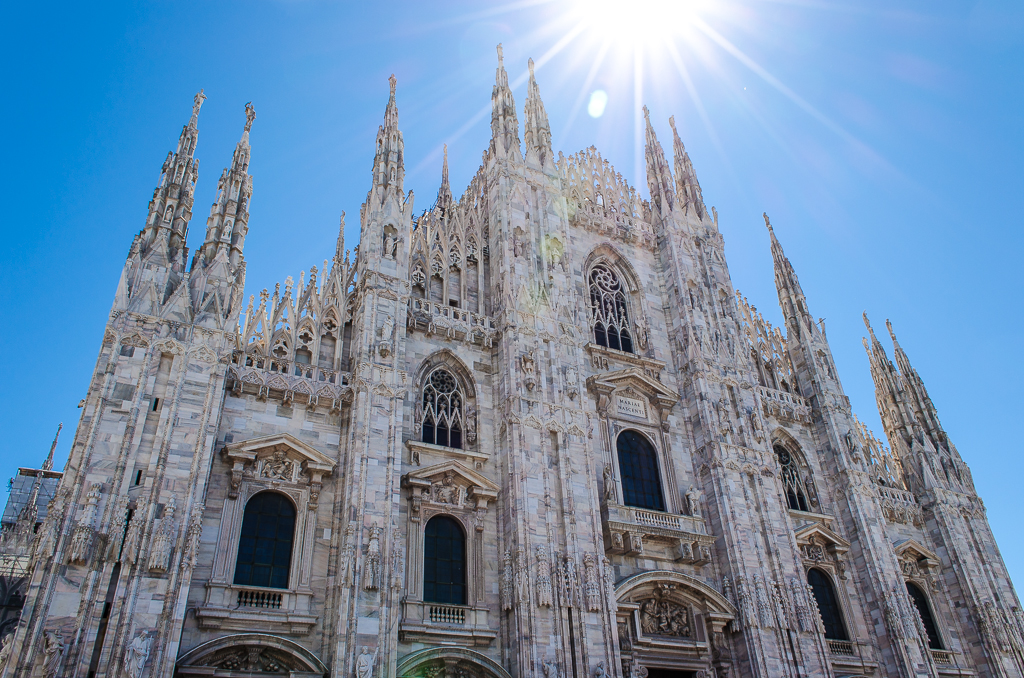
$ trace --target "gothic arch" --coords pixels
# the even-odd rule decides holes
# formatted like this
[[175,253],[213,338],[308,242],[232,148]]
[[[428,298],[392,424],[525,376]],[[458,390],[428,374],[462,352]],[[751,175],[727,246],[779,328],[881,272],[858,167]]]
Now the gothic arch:
[[467,400],[476,400],[478,396],[476,380],[472,377],[472,373],[461,359],[448,349],[440,349],[425,358],[418,369],[414,383],[415,398],[419,397],[427,378],[437,367],[446,367],[460,383]]
[[511,674],[499,664],[486,656],[471,649],[459,647],[433,647],[419,650],[403,657],[399,662],[397,669],[397,678],[420,678],[428,674],[429,669],[451,666],[466,669],[473,678],[512,678]]
[[606,242],[595,247],[587,257],[583,269],[585,279],[592,267],[600,263],[603,263],[614,268],[620,275],[625,282],[630,296],[637,294],[642,288],[640,279],[635,270],[626,257],[624,257],[612,243]]
[[799,501],[799,494],[803,492],[803,497],[806,503],[806,509],[800,509],[818,513],[820,509],[820,503],[812,468],[798,441],[788,432],[782,428],[777,428],[771,433],[770,438],[773,452],[777,452],[777,448],[787,452],[792,460],[794,469],[798,473],[792,488],[786,485],[786,469],[782,468],[780,479],[783,483],[784,497],[788,500],[789,489],[793,490],[796,500]]
[[223,669],[216,674],[222,676],[247,676],[265,670],[264,663],[273,663],[279,666],[286,672],[304,673],[325,676],[329,668],[312,652],[291,640],[280,636],[257,633],[247,633],[223,636],[200,645],[182,655],[176,663],[176,676],[211,675],[210,669]]

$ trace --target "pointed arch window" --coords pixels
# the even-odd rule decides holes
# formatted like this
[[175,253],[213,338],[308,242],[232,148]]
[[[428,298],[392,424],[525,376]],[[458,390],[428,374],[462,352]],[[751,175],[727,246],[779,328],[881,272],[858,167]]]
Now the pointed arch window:
[[237,556],[234,583],[238,585],[288,589],[295,521],[295,508],[288,498],[278,492],[261,492],[252,497],[247,503],[244,512]]
[[431,373],[423,389],[422,398],[423,421],[422,426],[422,442],[461,449],[463,445],[462,439],[463,423],[463,396],[456,379],[451,373],[441,367]]
[[623,504],[631,506],[664,512],[665,508],[658,468],[656,451],[651,443],[639,432],[627,429],[619,435],[616,443],[623,490]]
[[848,640],[848,635],[842,617],[842,613],[834,587],[830,578],[819,569],[813,568],[808,571],[807,579],[812,591],[824,628],[826,639],[839,640]]
[[940,650],[944,649],[934,618],[931,612],[931,608],[924,592],[915,584],[910,582],[906,582],[906,588],[910,598],[919,613],[927,635],[929,648],[931,649]]
[[624,288],[619,278],[613,270],[604,264],[597,264],[591,270],[588,277],[595,344],[630,353],[634,353]]
[[776,445],[774,449],[781,467],[781,477],[789,509],[805,512],[809,511],[806,495],[800,476],[799,468],[793,456],[783,447]]
[[465,535],[455,519],[445,516],[435,516],[426,524],[424,546],[424,586],[423,601],[428,602],[458,605],[466,605],[466,552]]

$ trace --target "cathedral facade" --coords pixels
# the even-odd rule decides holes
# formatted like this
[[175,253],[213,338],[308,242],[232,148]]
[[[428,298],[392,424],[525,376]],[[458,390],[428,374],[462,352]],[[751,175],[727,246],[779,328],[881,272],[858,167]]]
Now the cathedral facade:
[[770,326],[732,286],[716,210],[707,210],[693,167],[673,124],[672,163],[646,120],[647,201],[593,147],[570,156],[555,153],[532,62],[525,105],[518,113],[499,50],[489,144],[478,172],[458,200],[450,192],[446,159],[436,200],[418,214],[404,183],[404,155],[393,75],[354,252],[343,247],[344,214],[335,252],[320,266],[245,300],[245,248],[253,187],[249,169],[252,106],[193,256],[186,247],[197,175],[199,93],[190,120],[164,163],[144,227],[131,243],[64,473],[26,469],[5,515],[0,551],[20,554],[19,619],[3,627],[3,678],[254,676],[386,678],[696,678],[1020,676],[1024,670],[1024,616],[966,465],[947,437],[921,379],[892,334],[893,362],[869,325],[866,345],[888,448],[855,418],[833,362],[823,321],[815,321],[793,268],[765,215],[784,329]]

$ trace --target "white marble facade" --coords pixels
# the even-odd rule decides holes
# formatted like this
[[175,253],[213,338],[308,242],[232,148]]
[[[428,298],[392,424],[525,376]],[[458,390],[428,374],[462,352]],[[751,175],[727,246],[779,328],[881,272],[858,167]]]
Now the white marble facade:
[[[693,166],[673,126],[673,164],[647,121],[647,201],[593,148],[557,156],[532,66],[525,107],[518,111],[498,52],[490,147],[461,198],[451,195],[445,162],[436,202],[418,213],[406,187],[395,78],[376,142],[371,188],[360,210],[360,247],[346,252],[341,235],[329,261],[248,300],[243,298],[251,180],[248,169],[253,108],[247,105],[244,133],[221,180],[202,243],[190,259],[185,243],[192,212],[200,93],[177,147],[168,155],[143,228],[126,259],[64,478],[38,528],[22,620],[6,642],[4,676],[281,676],[503,678],[871,676],[1020,676],[1024,667],[1024,618],[969,472],[941,426],[921,380],[893,336],[895,365],[872,332],[866,343],[889,449],[855,419],[836,372],[822,322],[816,320],[766,216],[785,328],[772,328],[732,287],[716,210],[706,208]],[[250,498],[270,490],[294,506],[290,563],[277,587],[235,584],[243,517]],[[425,591],[425,526],[446,515],[464,535],[465,604],[439,604]],[[652,450],[658,505],[638,503],[618,449],[626,440]],[[832,586],[834,608],[821,614],[811,581]]]

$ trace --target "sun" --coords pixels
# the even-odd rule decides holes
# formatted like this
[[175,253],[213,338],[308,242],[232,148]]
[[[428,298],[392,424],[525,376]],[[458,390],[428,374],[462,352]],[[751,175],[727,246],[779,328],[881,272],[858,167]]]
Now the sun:
[[638,48],[675,39],[689,27],[705,0],[633,0],[627,3],[617,0],[576,0],[572,5],[571,11],[575,18],[592,36],[617,47],[628,48]]

